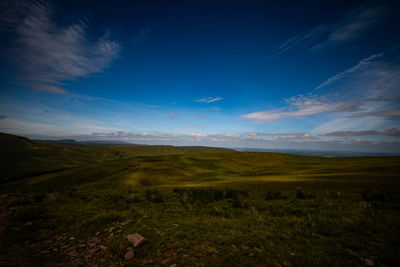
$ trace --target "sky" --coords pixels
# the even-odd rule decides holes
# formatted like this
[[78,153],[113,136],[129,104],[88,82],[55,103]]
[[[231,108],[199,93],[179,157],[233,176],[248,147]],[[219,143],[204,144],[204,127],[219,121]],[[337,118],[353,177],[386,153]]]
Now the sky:
[[166,1],[36,1],[0,0],[0,131],[36,139],[115,140],[141,144],[196,145],[279,149],[338,150],[400,153],[400,16],[400,3],[396,1]]

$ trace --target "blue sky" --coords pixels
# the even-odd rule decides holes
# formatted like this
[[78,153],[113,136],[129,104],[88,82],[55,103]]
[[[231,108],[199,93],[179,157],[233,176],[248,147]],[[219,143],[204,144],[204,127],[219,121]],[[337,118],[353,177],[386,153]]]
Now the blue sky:
[[282,1],[271,3],[264,1],[133,1],[128,4],[124,1],[84,1],[17,1],[5,0],[0,5],[0,39],[1,47],[0,70],[0,131],[39,139],[122,140],[134,143],[239,147],[400,152],[400,39],[399,18],[400,4],[396,1],[295,1]]

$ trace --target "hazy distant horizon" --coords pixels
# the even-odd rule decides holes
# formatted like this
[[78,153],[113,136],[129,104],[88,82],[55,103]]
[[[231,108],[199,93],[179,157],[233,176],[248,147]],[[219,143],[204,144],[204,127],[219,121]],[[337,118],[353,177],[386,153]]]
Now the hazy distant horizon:
[[152,142],[148,142],[141,140],[127,140],[105,139],[78,139],[70,137],[61,138],[53,137],[36,137],[22,136],[32,140],[47,141],[61,141],[66,142],[70,141],[81,142],[92,142],[105,143],[109,142],[110,144],[115,143],[121,142],[121,144],[146,145],[162,145],[185,146],[196,146],[217,147],[228,148],[233,149],[238,151],[255,152],[273,152],[294,154],[301,155],[327,156],[331,155],[342,156],[367,155],[400,155],[400,152],[396,151],[389,151],[365,150],[349,150],[344,147],[341,149],[325,149],[318,147],[314,149],[297,147],[290,148],[280,147],[256,147],[234,146],[225,145],[221,143],[221,145],[217,145],[212,143],[174,143],[167,140],[157,142],[157,140],[153,140]]

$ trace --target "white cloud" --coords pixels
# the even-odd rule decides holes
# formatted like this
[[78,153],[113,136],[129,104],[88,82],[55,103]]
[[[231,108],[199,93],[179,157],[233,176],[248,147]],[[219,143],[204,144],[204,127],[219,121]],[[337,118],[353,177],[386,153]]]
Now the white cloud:
[[289,99],[285,99],[285,102],[289,105],[283,109],[279,109],[269,110],[251,113],[240,116],[240,118],[251,120],[256,123],[260,123],[271,122],[284,119],[293,118],[304,118],[309,116],[327,113],[331,112],[354,111],[358,110],[359,106],[359,103],[355,101],[343,101],[335,102],[327,96],[320,96],[315,94],[306,96],[302,95],[296,96]]
[[9,14],[1,19],[3,24],[7,24],[8,28],[13,30],[15,34],[14,46],[11,59],[19,69],[22,75],[19,82],[24,85],[33,89],[53,93],[62,94],[67,92],[62,87],[65,81],[73,80],[79,78],[91,76],[91,74],[103,72],[117,56],[121,48],[118,43],[110,39],[109,34],[105,34],[96,41],[90,41],[87,33],[88,25],[81,21],[77,23],[68,25],[57,25],[53,19],[53,10],[49,4],[40,2],[23,2],[17,1],[13,7],[8,6]]
[[222,100],[224,99],[221,97],[206,97],[208,98],[204,98],[195,100],[195,102],[206,103],[211,103]]

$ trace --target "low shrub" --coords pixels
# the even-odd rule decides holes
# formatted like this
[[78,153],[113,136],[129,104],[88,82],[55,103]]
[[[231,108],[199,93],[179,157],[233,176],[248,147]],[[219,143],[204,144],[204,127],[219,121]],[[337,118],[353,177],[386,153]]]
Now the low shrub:
[[126,198],[126,202],[129,203],[136,203],[140,201],[140,197],[139,199],[137,192],[131,191],[133,192],[129,193],[128,197]]
[[114,202],[112,203],[118,202],[126,199],[125,198],[123,195],[122,195],[118,193],[106,193],[105,197],[104,195],[104,200],[108,202]]
[[289,198],[287,194],[282,193],[281,191],[275,192],[268,191],[267,193],[266,191],[265,199],[268,200],[285,200]]
[[248,196],[247,196],[244,194],[235,194],[233,198],[233,207],[238,208],[243,208],[247,209],[248,207]]
[[334,199],[340,199],[342,196],[341,191],[331,192],[328,191],[327,194],[329,198]]
[[302,189],[301,188],[297,188],[296,193],[296,198],[299,199],[314,199],[315,197],[315,195],[311,193],[302,191]]
[[226,194],[225,194],[224,190],[215,189],[209,188],[200,188],[182,189],[176,188],[172,191],[180,195],[182,203],[186,203],[188,202],[193,203],[197,201],[205,203],[222,200],[222,199],[226,198]]
[[227,189],[225,193],[225,196],[228,198],[233,198],[239,196],[239,195],[243,195],[247,197],[249,196],[249,192],[245,190],[239,190],[231,189]]
[[388,202],[399,201],[400,199],[400,194],[396,192],[384,190],[376,191],[368,191],[364,190],[362,193],[362,198],[366,201],[375,201]]
[[141,177],[140,179],[139,177],[138,184],[141,186],[145,187],[150,186],[154,186],[160,184],[160,179],[157,177]]
[[147,190],[146,193],[146,199],[151,202],[155,203],[159,203],[164,202],[164,196],[157,190]]

